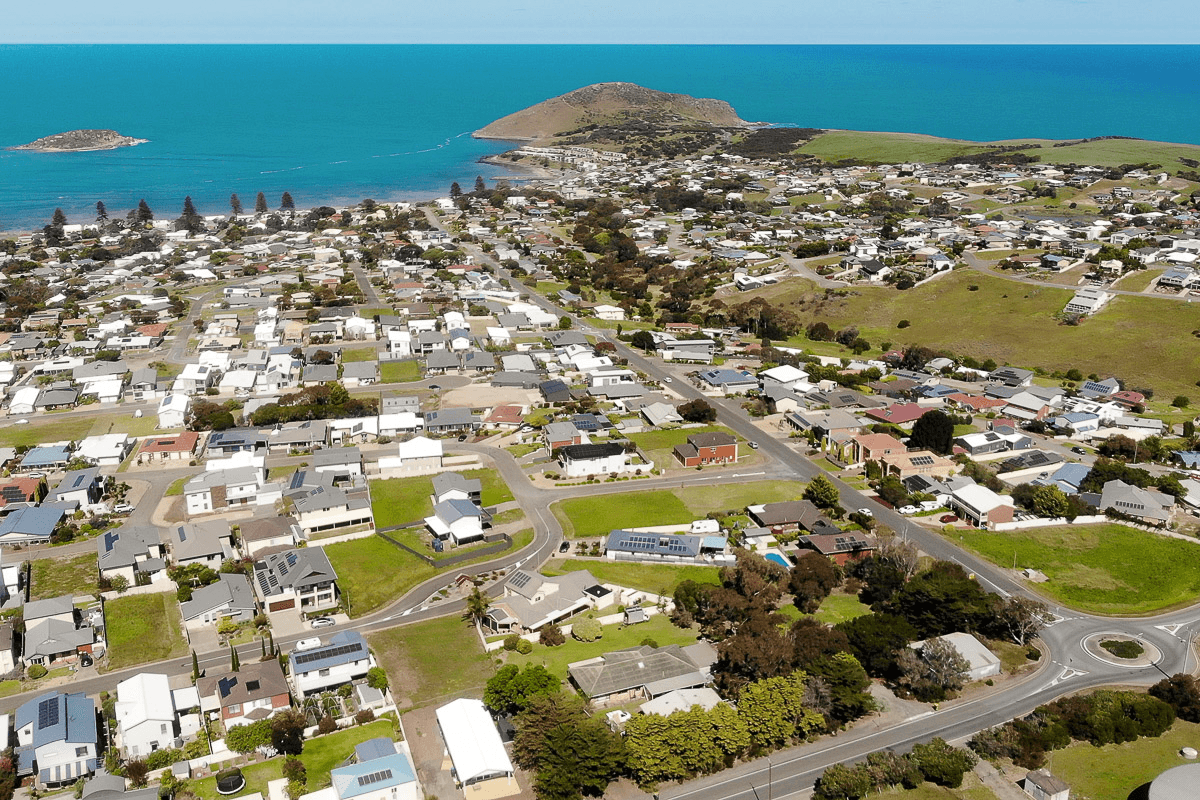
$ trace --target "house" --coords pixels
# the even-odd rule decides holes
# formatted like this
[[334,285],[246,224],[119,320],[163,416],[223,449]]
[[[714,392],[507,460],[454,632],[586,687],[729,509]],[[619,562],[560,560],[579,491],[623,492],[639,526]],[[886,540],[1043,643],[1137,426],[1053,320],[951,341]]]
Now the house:
[[924,406],[913,403],[906,404],[898,403],[886,407],[869,409],[865,412],[866,416],[880,422],[889,423],[908,429],[925,414],[934,409],[929,406]]
[[141,673],[117,683],[115,710],[119,745],[128,758],[143,758],[150,753],[172,747],[177,734],[176,713],[168,676],[164,674]]
[[[969,633],[954,632],[936,638],[952,647],[968,664],[968,669],[961,675],[968,681],[978,681],[1001,674],[1001,660],[977,639]],[[908,644],[909,648],[919,652],[923,649],[929,640],[924,640]]]
[[303,537],[307,538],[316,532],[346,528],[374,529],[374,521],[369,497],[365,488],[356,485],[350,491],[334,486],[334,474],[304,470],[293,473],[283,496],[290,501]]
[[1044,768],[1030,771],[1026,775],[1023,786],[1025,792],[1036,800],[1070,800],[1070,786]]
[[792,365],[785,364],[765,370],[759,374],[764,389],[772,385],[794,390],[798,389],[802,391],[807,390],[812,385],[808,383],[808,373]]
[[814,551],[830,559],[839,565],[844,566],[851,561],[856,561],[871,555],[875,549],[874,537],[864,536],[851,532],[804,535],[799,537],[797,541],[799,548]]
[[248,578],[243,574],[221,573],[214,583],[192,590],[191,599],[180,603],[181,616],[189,630],[194,630],[226,620],[242,623],[252,621],[259,610]]
[[603,304],[599,304],[592,309],[597,319],[612,321],[621,321],[625,319],[625,310],[617,306]]
[[813,504],[807,500],[797,500],[748,506],[747,511],[752,520],[759,526],[765,528],[777,529],[782,532],[800,530],[806,530],[816,534],[838,534],[842,532]]
[[589,441],[584,433],[577,428],[573,422],[551,422],[543,427],[542,433],[547,449],[551,453],[565,446],[585,444]]
[[633,530],[613,530],[609,534],[604,545],[605,554],[609,560],[651,562],[717,564],[733,562],[726,537],[718,535],[687,535],[681,534],[644,532]]
[[163,397],[158,406],[157,415],[158,420],[157,427],[161,429],[181,428],[186,424],[192,400],[185,394],[170,393]]
[[271,659],[263,662],[248,662],[241,665],[239,671],[226,674],[200,677],[196,685],[200,700],[201,711],[207,714],[219,711],[221,720],[226,731],[237,725],[248,724],[269,717],[291,706],[288,684],[278,660]]
[[571,571],[560,576],[548,578],[534,572],[518,569],[512,572],[504,584],[501,597],[494,601],[483,621],[485,626],[496,632],[535,631],[551,623],[563,620],[586,609],[603,607],[612,596],[612,591],[601,585],[588,570]]
[[99,466],[85,469],[69,471],[47,496],[46,501],[50,503],[77,504],[81,509],[98,503],[103,495],[104,479],[100,474]]
[[126,433],[115,433],[87,437],[80,442],[74,454],[76,458],[97,466],[117,467],[128,455],[135,443]]
[[[189,461],[196,457],[199,441],[199,434],[191,431],[185,431],[175,435],[151,437],[143,440],[138,455],[138,464],[171,461]],[[161,416],[159,427],[164,427],[161,423]]]
[[337,576],[323,548],[313,547],[285,551],[269,555],[254,563],[254,582],[264,606],[269,613],[295,609],[301,613],[320,611],[335,607],[338,602]]
[[674,361],[712,364],[717,347],[717,343],[710,339],[689,339],[683,340],[667,337],[658,342],[657,353],[664,361]]
[[1086,316],[1097,312],[1112,299],[1113,295],[1097,287],[1086,286],[1078,288],[1073,297],[1069,300],[1064,308],[1064,314]]
[[279,491],[270,494],[262,492],[262,469],[247,466],[207,471],[187,481],[183,488],[186,512],[190,516],[222,511],[228,508],[261,504],[279,499]]
[[965,483],[952,488],[946,500],[946,505],[959,516],[977,527],[983,528],[995,523],[1012,522],[1014,513],[1013,497],[1006,495],[1000,495],[987,488],[966,479]]
[[647,645],[610,652],[594,658],[568,664],[569,681],[597,706],[619,705],[636,700],[648,700],[678,689],[701,688],[711,683],[711,670],[717,656],[715,649],[703,642],[686,647],[675,645],[656,647]]
[[363,476],[362,454],[358,447],[339,447],[319,451],[314,454],[311,463],[311,469],[318,473],[326,473],[331,474],[336,482],[343,482],[352,481],[355,476]]
[[481,501],[482,483],[481,479],[466,479],[461,473],[453,472],[447,472],[435,476],[432,482],[434,503],[438,503],[448,500],[466,500],[478,505]]
[[0,508],[15,504],[37,504],[43,499],[47,492],[44,479],[39,477],[14,477],[4,483],[0,484]]
[[56,528],[65,515],[62,508],[47,506],[18,508],[0,519],[0,544],[26,544],[34,542],[48,541]]
[[368,671],[375,663],[364,637],[358,631],[341,631],[330,636],[328,642],[321,646],[302,650],[294,649],[288,658],[288,668],[292,677],[292,684],[299,698],[331,689],[365,677]]
[[1096,413],[1080,412],[1070,412],[1050,418],[1049,423],[1055,430],[1071,436],[1077,436],[1098,430],[1101,424],[1100,418]]
[[24,619],[25,625],[23,661],[28,665],[48,666],[58,661],[74,659],[79,652],[92,653],[96,638],[90,619],[86,618],[74,607],[72,594],[29,602],[24,605]]
[[425,524],[434,535],[443,540],[451,539],[456,546],[463,543],[483,538],[483,525],[490,522],[490,515],[479,506],[467,499],[450,499],[438,502],[434,506],[434,514],[424,519]]
[[568,478],[585,477],[591,475],[616,474],[629,472],[635,469],[631,462],[631,457],[620,444],[613,443],[571,445],[563,447],[559,450],[559,463]]
[[183,370],[177,377],[172,388],[172,392],[187,395],[203,394],[208,388],[214,386],[220,371],[209,364],[193,363],[186,364]]
[[363,742],[356,746],[354,763],[332,769],[330,775],[332,786],[303,795],[296,800],[398,800],[421,800],[423,794],[418,782],[406,744],[394,742],[387,738],[380,737]]
[[143,574],[150,578],[166,569],[163,546],[156,528],[126,525],[114,530],[105,531],[96,539],[98,569],[101,577],[109,581],[121,575],[131,587],[138,585],[138,575]]
[[212,520],[203,522],[174,525],[169,529],[168,544],[172,561],[181,566],[197,563],[217,570],[222,562],[233,555],[232,534],[229,522],[222,520]]
[[989,380],[1000,383],[1006,386],[1015,387],[1029,386],[1032,382],[1034,375],[1033,371],[1008,366],[1004,366],[992,371],[989,376]]
[[[480,700],[469,698],[461,698],[436,709],[436,717],[452,766],[452,774],[458,785],[464,788],[490,781],[511,785],[515,772],[495,724]],[[497,793],[483,796],[501,796]]]
[[961,448],[971,455],[982,455],[1001,452],[1012,449],[1017,450],[1026,449],[1032,445],[1032,438],[1022,433],[1004,434],[994,430],[972,433],[957,437],[953,441],[954,446]]
[[1104,484],[1098,506],[1102,512],[1111,509],[1151,525],[1164,525],[1168,522],[1175,500],[1173,496],[1151,489],[1145,489],[1130,485],[1118,480],[1112,480]]
[[887,475],[894,476],[902,480],[914,475],[930,475],[940,477],[948,477],[956,468],[956,464],[949,459],[927,450],[915,450],[911,451],[889,453],[880,458],[881,465]]
[[841,434],[852,436],[859,433],[866,427],[866,423],[845,410],[838,409],[795,412],[785,415],[784,420],[794,430],[804,433],[811,431],[818,441],[824,441]]
[[[400,442],[397,446],[396,466],[405,469],[438,469],[442,468],[443,452],[443,443],[438,440],[433,440],[423,436],[418,436],[406,441]],[[380,465],[383,469],[383,458]]]
[[[11,622],[0,624],[0,675],[8,675],[14,671],[20,662],[16,649],[16,643],[14,627]],[[5,729],[4,734],[7,735],[7,721],[0,719],[0,726]],[[4,744],[3,737],[0,737],[0,745]]]
[[270,516],[247,520],[241,523],[240,534],[242,549],[249,557],[255,557],[264,550],[294,547],[299,540],[299,528],[288,517]]
[[426,431],[431,434],[442,433],[472,432],[479,429],[481,423],[480,418],[473,415],[470,408],[448,408],[424,413],[424,426]]
[[227,457],[240,452],[255,453],[266,450],[268,441],[267,437],[257,431],[242,429],[231,429],[210,434],[205,445],[205,454],[206,458],[221,457]]
[[882,457],[892,453],[901,453],[907,451],[907,445],[889,434],[870,433],[872,434],[858,434],[851,439],[852,456],[854,463],[862,463],[868,461],[877,461]]
[[330,439],[328,422],[324,420],[308,420],[301,422],[286,423],[269,432],[267,444],[268,453],[277,454],[289,454],[295,451],[301,452],[310,451],[329,444]]
[[686,443],[675,446],[673,455],[686,467],[693,467],[703,465],[736,463],[738,456],[738,444],[735,436],[719,431],[688,435]]
[[82,693],[70,694],[48,692],[26,702],[17,708],[14,721],[17,745],[14,753],[18,775],[33,775],[40,786],[58,786],[73,783],[81,777],[92,774],[98,767],[98,728],[95,702]]
[[696,378],[705,391],[718,391],[724,396],[743,394],[759,388],[758,380],[748,372],[722,368],[716,368],[699,372]]
[[19,471],[28,472],[33,470],[44,471],[54,471],[63,470],[71,460],[71,450],[67,444],[61,445],[42,445],[36,446],[26,452],[17,468]]

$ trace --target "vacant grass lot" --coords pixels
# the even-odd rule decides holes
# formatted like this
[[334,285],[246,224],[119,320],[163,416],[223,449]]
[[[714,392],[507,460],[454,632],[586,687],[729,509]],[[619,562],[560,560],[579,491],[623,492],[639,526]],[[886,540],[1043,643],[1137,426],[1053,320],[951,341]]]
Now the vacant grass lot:
[[1145,614],[1193,602],[1200,596],[1200,545],[1113,524],[1048,528],[1008,532],[956,531],[948,536],[999,565],[1011,567],[1015,559],[1017,569],[1031,567],[1043,572],[1051,579],[1035,588],[1064,604],[1086,612],[1102,614]]
[[432,476],[415,476],[411,477],[371,481],[370,486],[373,513],[377,527],[385,529],[397,525],[418,521],[432,514]]
[[51,598],[69,594],[73,596],[87,594],[94,595],[98,592],[96,556],[92,552],[69,558],[45,558],[32,561],[32,567],[30,599],[35,600]]
[[416,585],[435,574],[436,570],[417,557],[395,546],[378,536],[365,538],[329,545],[324,548],[338,576],[339,585],[349,604],[351,616],[356,617],[371,613],[397,598]]
[[379,369],[381,383],[398,383],[419,381],[422,377],[419,364],[414,360],[404,360],[400,361],[386,361],[380,362]]
[[346,348],[341,351],[341,362],[346,363],[363,362],[377,360],[378,354],[378,348],[372,346],[362,347]]
[[22,425],[8,425],[0,429],[0,446],[33,446],[44,443],[83,439],[90,435],[96,420],[92,417],[79,417],[67,419],[57,420],[47,423],[34,423]]
[[[405,707],[441,704],[465,692],[474,692],[477,697],[493,673],[492,660],[484,651],[474,629],[457,614],[375,633],[368,637],[371,648],[380,664],[388,672],[390,686],[399,706]],[[453,668],[447,668],[452,660]]]
[[[306,740],[299,758],[306,765],[307,791],[314,791],[331,785],[330,771],[353,755],[354,747],[368,739],[382,737],[393,738],[393,723],[389,720],[379,720],[374,722]],[[283,756],[263,762],[241,767],[247,785],[235,797],[261,792],[263,797],[267,796],[267,782],[282,777]],[[215,776],[188,783],[189,789],[205,800],[218,800],[221,796],[216,792]]]
[[1072,798],[1114,798],[1141,797],[1133,791],[1153,779],[1165,769],[1187,763],[1177,754],[1181,748],[1187,746],[1193,747],[1200,736],[1200,724],[1178,721],[1163,736],[1156,738],[1144,738],[1118,745],[1108,745],[1098,748],[1083,742],[1077,742],[1064,749],[1053,753],[1053,772],[1072,786]]
[[567,676],[567,664],[599,656],[607,652],[639,646],[645,639],[651,639],[659,646],[693,644],[698,638],[697,631],[681,629],[672,624],[668,618],[657,614],[646,622],[622,628],[617,625],[603,626],[603,636],[594,642],[586,643],[578,641],[568,636],[566,643],[557,647],[548,647],[535,643],[533,651],[527,655],[521,655],[514,652],[505,653],[506,662],[521,665],[529,663],[545,665],[547,669],[565,681]]
[[672,594],[678,585],[688,579],[697,583],[718,584],[720,580],[717,568],[691,565],[663,565],[569,559],[553,559],[541,570],[546,576],[560,575],[567,572],[587,570],[601,582],[659,594]]
[[568,537],[582,538],[606,535],[616,529],[689,523],[712,512],[739,510],[748,505],[788,500],[798,498],[804,485],[786,481],[761,481],[750,483],[711,485],[678,489],[623,493],[570,499],[555,504],[552,509]]
[[117,670],[140,664],[182,657],[189,652],[183,636],[180,612],[174,592],[121,597],[105,603],[106,638],[108,643],[108,669]]
[[1154,280],[1163,274],[1166,270],[1163,268],[1155,268],[1153,269],[1147,269],[1129,273],[1123,277],[1115,284],[1115,288],[1128,291],[1144,291],[1150,284]]
[[[904,292],[888,288],[860,287],[848,290],[850,296],[828,298],[804,281],[789,281],[756,294],[806,317],[820,320],[837,329],[856,324],[864,338],[876,345],[890,340],[894,347],[917,344],[998,362],[1062,372],[1075,367],[1085,373],[1116,374],[1131,385],[1153,387],[1159,395],[1188,394],[1200,372],[1200,350],[1191,331],[1197,328],[1195,310],[1186,303],[1147,297],[1116,297],[1104,311],[1076,326],[1061,325],[1055,318],[1072,294],[1069,289],[1026,285],[973,271],[961,270],[920,287]],[[912,323],[906,330],[895,327],[904,318]],[[805,347],[806,340],[798,338],[791,343]]]

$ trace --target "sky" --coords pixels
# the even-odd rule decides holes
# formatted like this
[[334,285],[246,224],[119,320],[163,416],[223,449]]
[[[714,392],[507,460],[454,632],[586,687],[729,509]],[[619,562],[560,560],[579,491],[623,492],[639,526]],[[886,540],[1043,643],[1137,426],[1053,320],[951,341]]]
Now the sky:
[[208,43],[449,44],[1195,44],[1200,42],[1200,4],[1192,0],[840,0],[608,0],[598,4],[573,0],[347,0],[206,0],[198,4],[155,0],[56,0],[42,3],[13,3],[0,14],[0,44]]

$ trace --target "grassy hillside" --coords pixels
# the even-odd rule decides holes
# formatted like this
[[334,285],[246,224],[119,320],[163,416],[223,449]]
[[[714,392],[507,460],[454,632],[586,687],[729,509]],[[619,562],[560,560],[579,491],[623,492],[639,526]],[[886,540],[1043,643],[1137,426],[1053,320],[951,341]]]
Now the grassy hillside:
[[[918,344],[978,358],[1051,371],[1078,368],[1084,373],[1115,374],[1132,386],[1150,386],[1162,397],[1196,393],[1194,382],[1200,378],[1200,341],[1191,333],[1200,327],[1200,315],[1191,304],[1147,297],[1117,297],[1105,310],[1075,327],[1062,325],[1053,317],[1072,295],[1071,289],[1025,285],[973,271],[960,270],[918,288],[903,292],[885,287],[853,287],[843,297],[826,295],[807,281],[797,280],[747,293],[738,301],[760,296],[798,313],[804,321],[824,321],[836,329],[856,324],[862,336],[875,345],[888,340],[896,347]],[[899,330],[896,325],[905,318],[911,326]],[[805,347],[808,341],[798,337],[792,344]]]

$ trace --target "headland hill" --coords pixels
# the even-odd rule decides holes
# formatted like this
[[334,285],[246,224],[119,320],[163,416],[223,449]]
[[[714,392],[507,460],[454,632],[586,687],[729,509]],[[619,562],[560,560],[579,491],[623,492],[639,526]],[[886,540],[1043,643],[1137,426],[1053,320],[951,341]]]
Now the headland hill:
[[148,142],[148,140],[123,135],[112,129],[78,129],[55,134],[41,138],[23,145],[15,146],[8,149],[50,153],[73,152],[84,152],[115,149],[134,146]]

